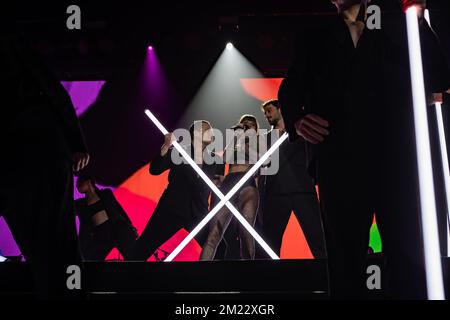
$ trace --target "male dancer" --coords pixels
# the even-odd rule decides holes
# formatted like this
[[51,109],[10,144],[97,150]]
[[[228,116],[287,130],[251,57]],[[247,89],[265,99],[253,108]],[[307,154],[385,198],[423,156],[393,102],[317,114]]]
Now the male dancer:
[[[283,235],[292,212],[293,211],[302,228],[314,258],[325,258],[326,254],[324,237],[318,201],[314,185],[311,177],[307,171],[306,145],[304,139],[297,139],[294,143],[283,143],[279,149],[279,169],[275,175],[260,176],[259,187],[262,200],[261,209],[258,214],[259,227],[263,238],[276,253],[280,254]],[[280,135],[285,132],[285,125],[278,100],[271,100],[264,103],[261,108],[267,120],[274,130],[279,130]],[[273,131],[269,131],[267,139],[270,143]]]

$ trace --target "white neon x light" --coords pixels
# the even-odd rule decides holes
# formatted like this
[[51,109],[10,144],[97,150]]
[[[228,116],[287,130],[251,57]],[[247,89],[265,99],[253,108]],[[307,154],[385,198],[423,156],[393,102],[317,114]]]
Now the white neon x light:
[[409,50],[414,116],[419,182],[421,213],[421,218],[423,234],[425,265],[428,299],[433,300],[445,300],[438,230],[437,216],[430,144],[425,89],[423,73],[421,49],[420,37],[418,21],[418,12],[416,7],[413,6],[406,10],[407,29]]
[[[447,220],[446,224],[447,234],[447,256],[450,256],[450,218],[449,220],[450,212],[450,175],[447,146],[445,131],[442,109],[442,104],[439,102],[435,104],[436,110],[436,115],[438,127],[438,133],[440,144],[441,157],[444,179],[445,192],[446,196],[447,210]],[[431,26],[431,22],[428,8],[425,12],[425,18]]]
[[[225,196],[193,160],[178,142],[174,141],[173,145],[176,149],[218,197],[220,201],[174,250],[166,259],[165,262],[171,262],[186,246],[208,223],[219,211],[224,205],[228,208],[237,219],[261,246],[272,259],[279,260],[278,256],[267,244],[239,212],[229,201],[239,190],[246,181],[252,177],[267,160],[279,147],[288,137],[287,132],[281,136],[261,158],[257,161],[255,165],[251,167],[236,185]],[[160,122],[148,109],[144,112],[164,135],[168,133],[168,132]]]

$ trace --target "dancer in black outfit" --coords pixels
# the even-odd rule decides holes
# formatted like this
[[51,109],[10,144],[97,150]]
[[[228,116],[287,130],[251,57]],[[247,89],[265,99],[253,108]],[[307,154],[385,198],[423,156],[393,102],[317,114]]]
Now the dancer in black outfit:
[[[388,280],[390,296],[397,298],[422,298],[426,297],[422,242],[418,205],[418,190],[409,65],[406,38],[398,46],[389,37],[398,29],[392,29],[389,35],[384,30],[369,30],[365,24],[367,0],[332,0],[338,9],[339,15],[333,25],[309,33],[309,37],[302,42],[294,64],[280,88],[279,98],[287,130],[291,139],[302,136],[312,145],[317,145],[317,166],[320,201],[323,212],[330,271],[332,296],[336,298],[360,298],[365,290],[367,276],[363,267],[365,262],[373,213],[376,212],[383,243],[383,254],[387,260],[387,272],[384,278]],[[429,92],[445,92],[450,86],[449,72],[442,55],[436,37],[423,17],[423,10],[418,11],[422,13],[420,28],[427,88]],[[404,2],[414,3],[423,9],[426,1],[413,0]],[[404,16],[399,11],[399,20]]]
[[63,87],[40,61],[23,39],[13,33],[0,28],[0,93],[2,99],[2,114],[0,118],[0,142],[2,153],[0,160],[1,173],[0,198],[0,209],[22,253],[31,267],[34,275],[37,293],[40,298],[61,298],[75,295],[76,291],[68,291],[66,284],[68,267],[72,265],[80,266],[81,262],[77,239],[73,206],[73,171],[78,171],[88,164],[89,158],[77,117],[70,98]]
[[[292,211],[295,215],[302,228],[314,258],[326,258],[325,242],[318,201],[314,185],[311,177],[307,171],[306,143],[301,137],[294,142],[282,144],[279,149],[279,169],[275,175],[261,175],[259,181],[259,187],[261,199],[261,208],[258,213],[258,220],[261,225],[257,225],[262,237],[279,256],[281,249],[282,239]],[[279,136],[285,132],[285,126],[278,100],[269,100],[262,105],[262,110],[267,120],[274,130],[279,130]],[[267,134],[268,148],[270,146],[272,131]],[[268,257],[261,250],[257,250],[259,257]]]
[[[169,170],[169,184],[160,199],[144,231],[137,241],[130,258],[132,260],[145,260],[178,231],[183,228],[190,231],[207,215],[209,208],[208,200],[211,192],[209,188],[189,164],[184,163],[177,165],[172,162],[172,153],[177,151],[170,147],[175,137],[170,133],[165,136],[165,140],[160,153],[153,161],[150,166],[150,173],[155,176]],[[206,147],[212,142],[213,137],[210,123],[201,119],[191,126],[191,140],[200,142],[203,151],[207,151]],[[203,163],[200,165],[205,174],[213,180],[216,175],[223,175],[223,165],[210,165]],[[195,239],[202,247],[204,233],[200,232]],[[195,143],[184,147],[192,149]]]
[[75,204],[76,211],[80,221],[80,228],[79,235],[81,251],[84,259],[92,261],[103,261],[111,250],[116,247],[125,259],[127,259],[133,247],[137,237],[137,233],[128,216],[116,199],[110,189],[99,190],[96,186],[94,178],[87,176],[80,176],[77,181],[77,188],[79,192],[85,195],[85,197],[76,201]]

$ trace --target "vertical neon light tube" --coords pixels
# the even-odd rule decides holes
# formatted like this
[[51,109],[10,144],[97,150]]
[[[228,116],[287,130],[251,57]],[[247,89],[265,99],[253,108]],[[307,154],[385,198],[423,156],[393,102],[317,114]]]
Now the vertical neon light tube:
[[[442,109],[442,104],[438,102],[435,106],[436,108],[436,115],[438,127],[438,133],[440,145],[441,157],[444,178],[446,199],[447,209],[447,220],[446,224],[447,234],[447,257],[450,256],[450,197],[450,171],[449,166],[447,144]],[[431,26],[431,22],[429,12],[429,10],[425,10],[425,18]]]
[[423,73],[421,48],[417,8],[412,5],[406,12],[411,78],[416,141],[416,147],[418,166],[422,229],[423,233],[425,266],[427,287],[428,299],[433,300],[445,300],[439,239],[433,175],[426,102],[425,87]]

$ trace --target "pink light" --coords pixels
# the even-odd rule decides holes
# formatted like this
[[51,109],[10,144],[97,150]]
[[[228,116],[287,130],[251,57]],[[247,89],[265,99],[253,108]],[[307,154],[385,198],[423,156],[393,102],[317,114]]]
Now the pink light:
[[149,51],[153,51],[154,49],[152,45],[149,45],[148,48]]

